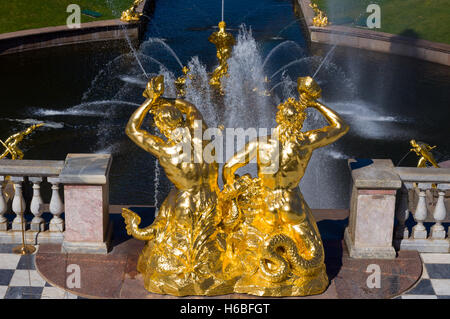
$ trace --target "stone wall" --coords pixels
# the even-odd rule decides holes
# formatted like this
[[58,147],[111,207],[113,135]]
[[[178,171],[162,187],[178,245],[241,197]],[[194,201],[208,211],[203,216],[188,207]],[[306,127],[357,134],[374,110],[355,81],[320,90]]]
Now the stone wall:
[[330,25],[326,27],[316,27],[312,25],[312,19],[314,16],[314,12],[309,6],[311,0],[298,0],[299,5],[305,20],[307,32],[312,42],[351,47],[385,53],[393,54],[415,58],[448,66],[450,66],[450,45],[446,44],[417,39],[381,32],[363,29],[353,28],[344,26]]
[[[51,27],[18,31],[9,33],[0,34],[0,55],[11,54],[26,51],[39,49],[57,46],[81,43],[103,41],[116,40],[125,38],[125,31],[132,40],[139,40],[143,32],[145,24],[146,18],[144,18],[138,23],[124,23],[119,19],[99,21],[81,24],[81,28],[71,29],[65,25],[61,26]],[[143,12],[152,7],[154,0],[145,0],[136,11]]]

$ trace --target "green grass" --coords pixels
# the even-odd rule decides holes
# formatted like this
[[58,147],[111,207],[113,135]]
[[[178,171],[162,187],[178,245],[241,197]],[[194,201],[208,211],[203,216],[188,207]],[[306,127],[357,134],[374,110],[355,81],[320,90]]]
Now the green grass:
[[0,33],[12,32],[22,30],[52,26],[65,25],[67,17],[72,13],[66,13],[66,9],[69,4],[78,4],[82,10],[89,10],[98,12],[103,15],[99,18],[94,18],[81,14],[81,23],[111,19],[120,18],[121,12],[132,5],[133,0],[40,0],[0,0]]
[[324,10],[332,23],[338,25],[346,25],[356,27],[364,27],[367,19],[370,13],[366,13],[367,6],[372,3],[380,5],[381,11],[381,29],[374,29],[374,30],[428,40],[450,44],[450,7],[449,0],[314,0],[322,10]]

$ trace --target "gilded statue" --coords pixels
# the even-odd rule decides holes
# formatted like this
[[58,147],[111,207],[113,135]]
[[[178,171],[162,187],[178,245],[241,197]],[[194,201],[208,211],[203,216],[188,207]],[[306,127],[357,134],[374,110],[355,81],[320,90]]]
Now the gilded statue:
[[130,8],[122,12],[120,20],[124,22],[128,22],[139,21],[141,16],[142,16],[142,13],[137,13],[136,11],[137,7],[141,4],[143,0],[135,0]]
[[219,64],[217,68],[213,72],[210,79],[210,85],[219,89],[220,92],[223,93],[222,89],[221,78],[228,75],[228,60],[231,56],[232,48],[235,44],[235,40],[232,34],[226,31],[226,22],[222,21],[218,23],[219,30],[211,34],[208,40],[215,45],[217,50],[217,56]]
[[[321,89],[311,77],[298,78],[299,101],[291,98],[279,105],[276,117],[277,125],[271,136],[258,138],[250,142],[240,151],[227,161],[223,169],[224,189],[221,195],[224,199],[222,206],[228,207],[228,214],[223,212],[225,221],[237,213],[242,221],[238,226],[239,230],[230,235],[236,238],[234,247],[229,245],[225,262],[235,271],[244,270],[242,278],[236,283],[235,291],[265,296],[305,295],[322,293],[326,288],[328,283],[324,261],[324,253],[321,238],[310,209],[304,200],[298,186],[304,174],[313,151],[334,142],[347,133],[349,127],[337,113],[317,101],[321,94]],[[330,123],[326,127],[305,132],[301,131],[306,115],[305,111],[308,107],[316,109]],[[255,157],[258,168],[258,177],[252,180],[247,174],[242,177],[235,175],[237,169],[246,165]],[[227,199],[232,201],[227,204]]]
[[20,159],[19,160],[23,159],[24,155],[18,146],[21,141],[28,135],[32,133],[35,129],[44,125],[44,123],[38,123],[40,124],[35,124],[29,127],[25,130],[14,134],[7,138],[4,142],[0,140],[0,144],[6,149],[0,155],[0,159],[4,158],[10,154],[12,160]]
[[434,167],[438,168],[440,167],[434,158],[433,154],[430,151],[436,148],[436,146],[431,147],[431,146],[425,143],[421,142],[416,142],[413,138],[410,142],[412,149],[409,151],[414,151],[419,158],[418,162],[417,167],[426,167],[426,163],[428,162],[434,166]]
[[[217,162],[206,163],[198,153],[180,152],[185,146],[204,152],[206,142],[195,136],[194,130],[204,131],[207,127],[196,107],[182,99],[169,99],[162,97],[164,90],[164,80],[161,75],[150,80],[144,92],[147,99],[131,116],[126,128],[126,133],[131,140],[146,151],[157,157],[167,176],[175,186],[163,203],[152,225],[139,229],[140,217],[129,209],[122,209],[128,234],[147,243],[139,256],[138,271],[143,275],[145,288],[151,292],[181,296],[190,295],[220,295],[232,293],[245,293],[262,296],[299,296],[323,293],[328,285],[322,241],[313,216],[299,189],[299,185],[314,150],[334,142],[346,134],[349,128],[338,114],[318,101],[321,95],[321,89],[311,77],[298,78],[299,99],[290,98],[279,105],[276,117],[277,125],[271,136],[260,137],[252,141],[227,161],[223,169],[224,188],[221,192],[217,184],[218,166]],[[308,108],[315,108],[330,124],[324,128],[301,132]],[[148,113],[153,114],[155,124],[165,139],[149,133],[141,128],[144,119]],[[236,175],[236,171],[248,163],[255,158],[258,166],[258,176],[254,178],[248,174],[241,176]]]
[[185,65],[182,69],[183,75],[177,78],[174,83],[177,93],[177,97],[184,97],[186,94],[185,89],[186,81],[189,71],[190,71],[188,67],[186,66]]
[[328,18],[323,11],[318,8],[317,4],[313,3],[314,4],[310,4],[310,6],[313,10],[315,12],[315,16],[313,18],[312,22],[314,26],[319,27],[324,27],[330,24],[328,20]]
[[[122,209],[127,226],[128,233],[134,237],[147,243],[138,260],[138,271],[143,274],[146,289],[152,292],[163,294],[184,295],[214,295],[232,292],[232,286],[225,283],[221,278],[221,253],[224,240],[218,233],[217,225],[219,221],[216,214],[217,195],[219,191],[217,182],[218,176],[218,166],[217,162],[207,163],[200,158],[193,159],[190,153],[182,152],[183,145],[196,149],[200,148],[200,156],[206,142],[194,137],[194,130],[204,131],[207,127],[200,113],[195,106],[181,99],[167,99],[162,97],[164,90],[164,77],[158,76],[150,81],[144,93],[147,99],[131,116],[126,127],[126,133],[131,140],[144,150],[157,157],[168,178],[175,186],[163,203],[153,224],[143,229],[139,228],[140,217],[129,209]],[[149,111],[153,114],[156,126],[164,136],[165,140],[142,129],[141,125]]]

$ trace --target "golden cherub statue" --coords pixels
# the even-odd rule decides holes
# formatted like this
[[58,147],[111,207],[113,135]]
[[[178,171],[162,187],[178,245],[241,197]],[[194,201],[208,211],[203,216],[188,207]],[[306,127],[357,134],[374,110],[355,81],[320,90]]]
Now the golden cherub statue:
[[186,93],[185,90],[186,79],[188,75],[187,75],[190,70],[189,69],[186,65],[182,69],[183,75],[177,78],[174,82],[178,97],[184,97]]
[[24,155],[18,146],[19,143],[28,135],[32,133],[35,129],[44,125],[44,123],[39,123],[29,127],[25,130],[14,134],[7,138],[4,142],[0,140],[0,143],[5,149],[1,155],[0,153],[0,159],[4,158],[10,154],[12,160],[20,159],[19,160],[23,159]]
[[136,11],[137,7],[141,4],[143,0],[135,0],[130,8],[122,12],[120,20],[124,22],[126,22],[139,21],[141,16],[142,16],[142,13],[137,13]]
[[413,148],[409,151],[413,151],[417,154],[416,155],[420,157],[418,162],[417,167],[426,167],[426,163],[428,162],[434,166],[434,167],[438,168],[440,167],[434,158],[434,157],[430,151],[436,148],[436,146],[431,147],[431,146],[425,143],[421,142],[416,142],[413,138],[410,142],[410,143]]
[[322,11],[318,8],[317,4],[314,3],[309,5],[313,9],[316,15],[314,16],[312,21],[314,26],[319,27],[324,27],[330,24],[328,20],[328,18],[323,11]]
[[[204,132],[206,125],[195,106],[181,99],[167,99],[162,97],[164,90],[164,80],[161,75],[150,81],[144,93],[148,99],[133,113],[126,127],[126,133],[137,145],[158,158],[168,177],[176,185],[163,203],[153,224],[143,229],[139,228],[140,217],[129,209],[123,209],[127,232],[136,238],[147,242],[139,257],[137,270],[144,275],[145,288],[151,292],[181,296],[190,295],[221,295],[231,293],[245,293],[262,296],[299,296],[322,293],[328,285],[322,241],[311,211],[298,188],[314,149],[328,145],[346,134],[349,128],[338,114],[317,101],[321,94],[321,89],[311,77],[298,78],[299,101],[292,98],[279,105],[276,117],[277,125],[272,136],[261,137],[249,143],[226,163],[223,170],[224,190],[220,191],[217,182],[218,166],[215,160],[207,164],[200,153],[180,152],[186,146],[203,154],[206,144],[193,133],[197,130]],[[314,108],[324,116],[330,125],[322,128],[305,132],[301,131],[308,107]],[[165,135],[166,141],[140,129],[147,112],[153,113],[157,128]],[[237,169],[248,164],[253,158],[257,159],[258,177],[235,175]]]
[[211,34],[208,40],[215,45],[217,49],[217,56],[219,64],[217,68],[213,72],[211,76],[210,83],[211,86],[218,88],[221,93],[223,93],[222,88],[221,82],[221,78],[228,75],[228,64],[227,60],[231,57],[232,48],[235,44],[235,39],[231,33],[226,32],[226,22],[222,21],[218,23],[219,30]]

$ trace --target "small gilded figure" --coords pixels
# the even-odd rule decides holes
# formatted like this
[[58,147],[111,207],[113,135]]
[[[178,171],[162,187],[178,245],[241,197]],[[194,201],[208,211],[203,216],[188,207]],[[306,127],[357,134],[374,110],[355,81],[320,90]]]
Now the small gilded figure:
[[4,142],[0,140],[0,143],[5,149],[1,155],[0,153],[0,159],[4,158],[10,154],[12,160],[20,159],[19,160],[23,159],[24,155],[18,146],[19,143],[28,135],[32,133],[35,129],[44,125],[44,123],[39,123],[29,127],[25,130],[21,132],[16,133],[6,139]]
[[227,60],[231,57],[232,48],[235,44],[235,39],[231,33],[226,32],[226,22],[222,21],[218,23],[219,30],[211,34],[208,40],[215,45],[217,50],[217,56],[219,64],[217,68],[213,72],[211,76],[210,83],[213,87],[216,87],[222,92],[221,78],[228,75],[228,64]]
[[122,12],[122,14],[120,20],[124,22],[126,22],[139,21],[141,16],[142,16],[142,13],[137,13],[136,11],[137,7],[141,4],[142,0],[135,0],[130,8]]
[[177,78],[174,83],[177,93],[177,97],[184,97],[186,94],[185,88],[186,82],[187,77],[190,70],[189,69],[187,66],[184,66],[182,70],[183,74],[183,75]]
[[421,142],[416,142],[413,138],[410,142],[410,143],[413,148],[409,151],[413,151],[417,154],[416,155],[420,157],[418,162],[417,167],[426,167],[426,163],[428,162],[434,166],[434,167],[438,168],[440,167],[434,158],[434,157],[430,151],[436,148],[436,146],[431,147],[431,146],[425,143]]

